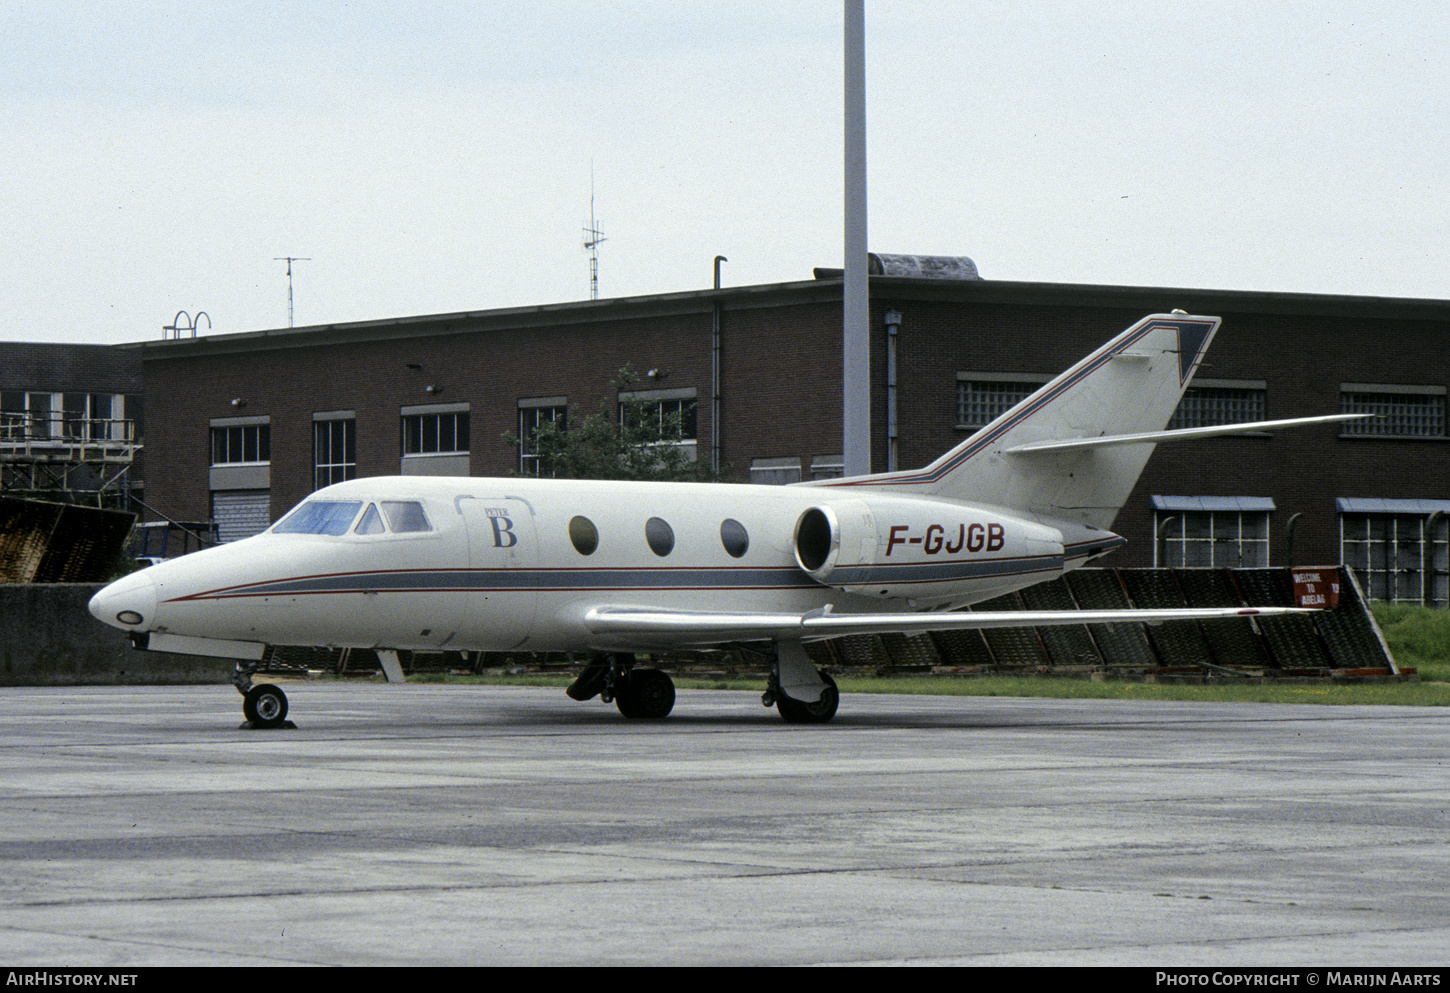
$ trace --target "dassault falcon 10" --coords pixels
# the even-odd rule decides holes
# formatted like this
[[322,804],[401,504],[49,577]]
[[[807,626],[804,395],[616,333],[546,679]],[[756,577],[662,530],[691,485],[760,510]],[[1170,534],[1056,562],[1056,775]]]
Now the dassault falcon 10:
[[396,650],[575,652],[589,659],[568,694],[578,700],[600,695],[629,717],[663,718],[674,705],[674,682],[661,670],[636,665],[636,655],[684,649],[747,647],[772,661],[764,701],[791,722],[827,722],[838,708],[837,687],[806,657],[805,641],[850,635],[954,629],[1211,618],[1287,612],[1294,608],[980,612],[954,610],[1062,575],[1126,543],[1109,529],[1157,443],[1340,420],[1342,415],[1164,431],[1221,321],[1178,313],[1143,318],[923,469],[779,486],[489,478],[363,477],[320,489],[258,536],[155,564],[103,588],[89,604],[95,618],[128,632],[136,648],[233,658],[245,716],[256,726],[279,726],[287,714],[287,698],[276,685],[252,682],[269,645],[373,648],[396,671]]

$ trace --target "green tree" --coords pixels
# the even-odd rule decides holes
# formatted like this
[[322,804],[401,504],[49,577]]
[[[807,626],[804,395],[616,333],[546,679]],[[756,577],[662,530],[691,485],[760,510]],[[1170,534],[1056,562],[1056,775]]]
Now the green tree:
[[[566,422],[541,422],[528,440],[530,452],[537,454],[538,475],[555,478],[669,481],[718,481],[725,476],[695,457],[695,446],[680,443],[694,437],[695,400],[667,401],[628,398],[630,389],[639,378],[628,364],[618,371],[612,382],[615,393],[626,396],[619,404],[618,423],[609,402],[602,403],[599,412],[581,419],[577,407],[570,407]],[[518,435],[506,431],[503,442],[516,448],[522,443]]]

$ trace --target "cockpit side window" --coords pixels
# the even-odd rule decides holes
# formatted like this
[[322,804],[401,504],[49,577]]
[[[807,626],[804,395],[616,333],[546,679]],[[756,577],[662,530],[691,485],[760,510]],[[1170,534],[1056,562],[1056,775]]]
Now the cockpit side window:
[[393,533],[404,533],[427,532],[433,530],[421,504],[414,501],[381,501],[381,507],[389,528]]
[[385,532],[383,520],[375,505],[370,503],[353,532],[360,535],[367,535],[380,534]]
[[308,500],[272,528],[273,533],[289,533],[335,535],[345,534],[362,505],[361,501],[334,501]]

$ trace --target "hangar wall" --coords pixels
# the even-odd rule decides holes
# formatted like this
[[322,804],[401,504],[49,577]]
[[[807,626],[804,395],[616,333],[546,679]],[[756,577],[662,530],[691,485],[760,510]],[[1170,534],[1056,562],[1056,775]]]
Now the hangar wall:
[[123,632],[97,622],[87,611],[89,600],[104,584],[49,583],[45,584],[0,584],[0,652],[0,686],[143,685],[228,682],[233,666],[230,660],[134,651]]

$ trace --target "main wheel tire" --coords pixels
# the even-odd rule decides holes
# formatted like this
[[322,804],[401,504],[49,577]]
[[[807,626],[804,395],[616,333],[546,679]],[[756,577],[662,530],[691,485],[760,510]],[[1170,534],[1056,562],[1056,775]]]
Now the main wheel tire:
[[627,673],[622,686],[616,694],[616,704],[621,714],[629,718],[658,719],[666,717],[672,710],[675,699],[675,687],[669,675],[663,671],[651,669],[632,669]]
[[839,702],[839,690],[831,674],[819,670],[819,675],[827,686],[819,700],[807,703],[793,699],[782,693],[777,696],[776,707],[781,717],[788,723],[824,723],[830,721],[836,713]]
[[272,684],[259,684],[252,687],[245,696],[243,704],[244,717],[257,728],[278,728],[285,720],[288,710],[288,703],[285,693],[278,687]]

